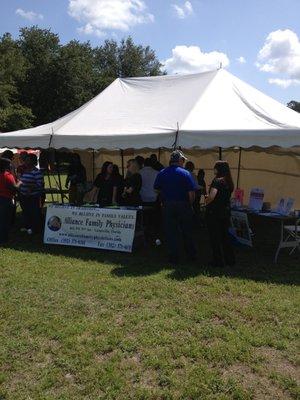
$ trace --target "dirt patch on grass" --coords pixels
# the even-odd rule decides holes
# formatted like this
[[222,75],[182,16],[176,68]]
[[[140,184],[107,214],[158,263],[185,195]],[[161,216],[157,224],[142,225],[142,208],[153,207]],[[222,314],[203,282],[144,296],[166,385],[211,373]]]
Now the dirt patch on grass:
[[250,367],[243,364],[235,364],[226,369],[223,373],[223,378],[226,380],[233,380],[239,383],[242,387],[248,391],[250,391],[253,396],[253,400],[291,400],[292,398],[288,393],[284,391],[265,376],[261,376],[253,372]]
[[261,347],[256,352],[257,356],[263,359],[265,366],[269,372],[273,372],[273,371],[286,377],[289,377],[293,379],[297,382],[300,382],[300,370],[299,366],[295,365],[291,362],[283,355],[281,351],[270,347]]

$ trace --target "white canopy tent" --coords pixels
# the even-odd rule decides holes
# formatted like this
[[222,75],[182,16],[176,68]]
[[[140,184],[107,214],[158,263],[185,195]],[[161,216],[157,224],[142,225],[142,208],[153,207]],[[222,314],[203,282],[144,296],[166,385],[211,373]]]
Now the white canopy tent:
[[253,146],[264,148],[275,146],[287,148],[300,145],[300,115],[245,83],[225,70],[216,71],[184,76],[168,76],[122,79],[117,79],[103,92],[77,110],[52,123],[29,129],[0,134],[0,147],[88,149],[104,149],[108,150],[154,148],[172,148],[175,144],[187,149],[198,148],[206,149],[216,147],[229,148],[235,146],[246,148]]
[[[77,110],[52,123],[29,129],[5,133],[0,133],[0,147],[16,148],[66,149],[79,151],[91,177],[103,161],[110,160],[120,165],[120,149],[126,160],[138,154],[147,155],[150,149],[160,149],[161,160],[167,164],[169,151],[176,145],[186,150],[190,159],[195,162],[196,168],[204,168],[208,173],[207,179],[209,180],[214,162],[219,157],[218,148],[223,147],[223,158],[229,160],[235,180],[238,174],[240,185],[247,194],[252,186],[263,186],[266,190],[266,201],[276,202],[280,196],[296,197],[296,206],[300,207],[300,115],[292,110],[262,93],[223,69],[216,71],[184,76],[167,76],[123,79],[117,79],[104,91]],[[92,158],[87,149],[95,150]],[[239,147],[244,149],[241,158]]]

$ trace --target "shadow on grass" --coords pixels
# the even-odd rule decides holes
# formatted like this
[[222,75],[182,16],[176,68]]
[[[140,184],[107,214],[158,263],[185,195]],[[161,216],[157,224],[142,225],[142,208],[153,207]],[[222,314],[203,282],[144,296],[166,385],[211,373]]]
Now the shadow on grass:
[[36,236],[30,237],[15,230],[13,238],[5,247],[17,251],[43,255],[48,255],[60,257],[67,257],[86,262],[95,262],[101,264],[106,264],[112,267],[111,274],[117,277],[144,277],[166,271],[166,278],[181,281],[195,278],[200,275],[235,278],[282,284],[292,284],[296,285],[300,284],[299,259],[299,254],[295,253],[292,257],[283,252],[277,265],[273,264],[274,248],[274,241],[259,243],[257,249],[237,248],[237,266],[233,268],[215,269],[208,266],[210,254],[209,244],[204,231],[197,236],[198,250],[198,262],[192,264],[187,261],[180,264],[175,268],[166,262],[166,249],[162,246],[158,247],[150,245],[139,249],[130,254],[75,247],[44,245],[41,238]]

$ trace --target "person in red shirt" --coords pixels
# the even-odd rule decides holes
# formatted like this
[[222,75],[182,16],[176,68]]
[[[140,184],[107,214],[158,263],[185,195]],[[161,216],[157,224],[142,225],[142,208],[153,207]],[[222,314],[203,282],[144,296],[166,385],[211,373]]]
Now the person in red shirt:
[[9,232],[13,219],[14,206],[13,202],[14,196],[18,187],[15,180],[14,176],[11,171],[10,161],[4,158],[0,158],[0,245],[4,244],[8,240],[8,236]]

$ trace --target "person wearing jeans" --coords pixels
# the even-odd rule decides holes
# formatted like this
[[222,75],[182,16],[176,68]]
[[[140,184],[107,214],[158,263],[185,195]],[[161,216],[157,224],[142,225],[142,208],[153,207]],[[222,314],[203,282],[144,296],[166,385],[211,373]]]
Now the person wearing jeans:
[[20,186],[20,204],[23,214],[24,224],[24,228],[21,230],[27,231],[28,234],[36,233],[40,232],[42,215],[41,214],[41,201],[44,188],[44,181],[42,172],[37,168],[37,158],[35,154],[28,154],[25,160],[26,168],[25,172],[22,174],[21,179],[22,183]]
[[194,261],[196,257],[196,250],[194,242],[193,221],[193,212],[192,205],[195,200],[195,192],[197,189],[194,181],[190,173],[183,168],[186,159],[184,155],[181,151],[177,150],[171,153],[170,166],[161,171],[158,175],[155,182],[154,187],[160,193],[163,204],[163,212],[165,231],[169,254],[169,261],[174,264],[177,264],[179,260],[179,242],[180,234],[182,234],[184,247],[189,261]]

